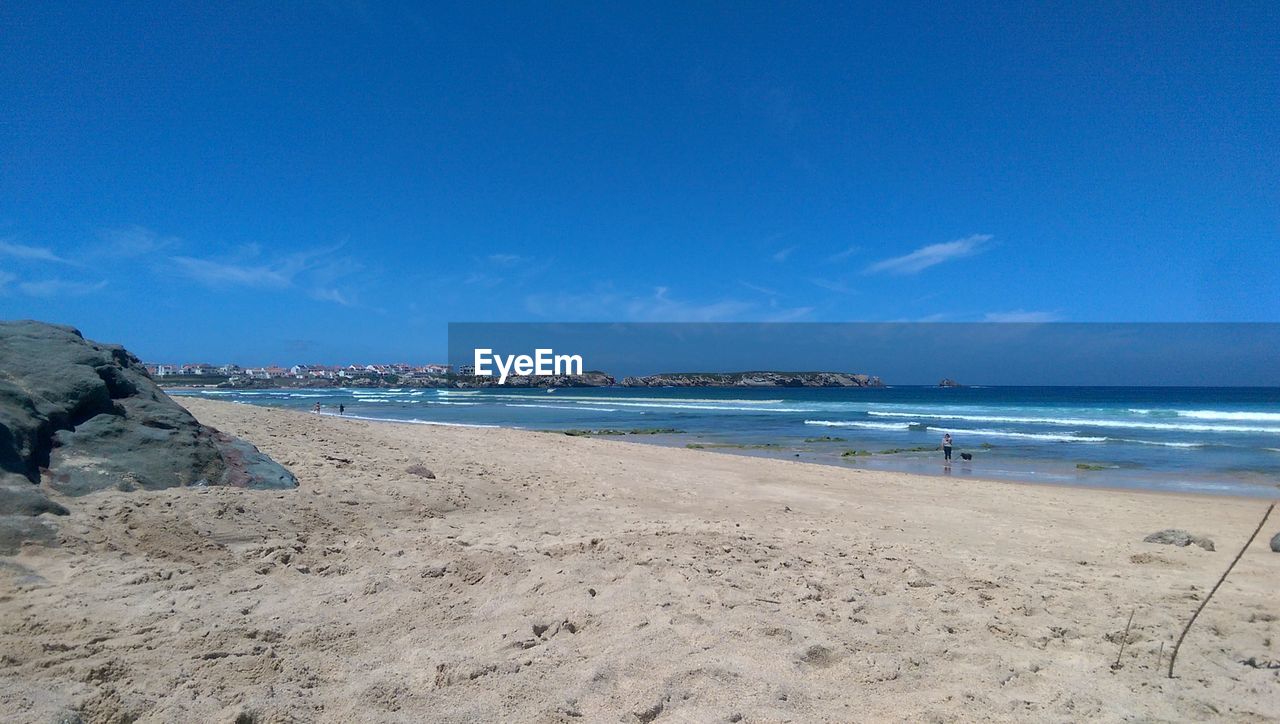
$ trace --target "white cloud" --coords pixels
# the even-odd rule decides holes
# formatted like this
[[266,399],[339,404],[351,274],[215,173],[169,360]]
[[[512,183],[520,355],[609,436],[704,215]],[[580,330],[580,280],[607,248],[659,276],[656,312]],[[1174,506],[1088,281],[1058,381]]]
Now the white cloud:
[[171,258],[181,272],[195,280],[211,286],[245,286],[263,288],[283,288],[291,285],[294,272],[285,267],[241,265],[183,256],[176,256]]
[[993,236],[985,234],[977,234],[948,242],[929,245],[905,255],[882,260],[867,267],[866,273],[914,274],[936,265],[952,260],[973,255],[981,251]]
[[786,261],[789,256],[796,250],[796,246],[791,246],[779,250],[772,255],[773,260],[780,263]]
[[145,227],[136,225],[121,228],[105,230],[100,234],[107,245],[98,252],[105,255],[124,257],[136,257],[155,253],[178,244],[179,240],[175,237],[167,237]]
[[0,271],[0,293],[5,292],[9,284],[16,280],[16,276],[10,273]]
[[216,260],[186,256],[168,257],[179,273],[212,288],[245,287],[260,289],[301,289],[314,299],[353,307],[356,303],[349,290],[341,288],[340,282],[360,270],[360,265],[353,260],[334,256],[343,244],[331,247],[304,251],[272,259],[256,260],[262,251],[255,245],[242,246],[232,261]]
[[989,312],[984,316],[983,321],[998,323],[1044,323],[1057,321],[1062,318],[1058,313],[1046,311],[1026,311],[1020,309],[1006,312]]
[[635,321],[686,322],[705,322],[722,321],[739,317],[750,309],[752,305],[735,300],[729,299],[706,303],[693,303],[672,298],[666,286],[655,287],[652,296],[633,299],[627,305],[626,309],[628,318]]
[[828,262],[837,262],[845,260],[861,251],[861,247],[856,245],[852,245],[843,250],[833,254],[828,257]]
[[313,299],[332,302],[345,306],[353,306],[354,302],[348,298],[340,290],[332,288],[316,288],[311,291],[311,295]]
[[815,278],[808,281],[814,285],[822,289],[839,294],[848,294],[854,290],[842,281],[823,278]]
[[515,254],[505,253],[496,253],[488,256],[487,260],[491,263],[501,266],[510,266],[518,263],[522,261],[523,257]]
[[65,296],[80,296],[99,291],[107,285],[106,280],[95,283],[78,282],[58,279],[49,279],[47,280],[22,282],[17,285],[17,289],[22,293],[29,296],[47,298]]
[[0,255],[28,261],[40,261],[70,264],[73,263],[58,255],[48,248],[31,246],[19,244],[6,240],[0,240]]
[[782,296],[779,291],[766,287],[740,280],[739,284],[748,289],[764,295],[773,297]]
[[[813,307],[781,307],[773,296],[767,305],[730,298],[708,301],[696,301],[679,298],[666,286],[654,287],[651,293],[639,294],[618,291],[611,284],[603,283],[588,292],[578,293],[533,294],[525,298],[525,309],[534,316],[563,321],[673,322],[772,321],[788,321],[810,316]],[[761,287],[761,293],[773,292]]]

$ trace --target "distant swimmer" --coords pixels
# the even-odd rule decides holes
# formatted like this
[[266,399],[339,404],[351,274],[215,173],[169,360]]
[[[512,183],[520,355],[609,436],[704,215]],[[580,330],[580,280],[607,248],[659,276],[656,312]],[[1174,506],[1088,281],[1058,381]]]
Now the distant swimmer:
[[949,462],[952,458],[952,451],[953,443],[950,433],[945,433],[943,437],[942,444],[944,455],[944,460]]

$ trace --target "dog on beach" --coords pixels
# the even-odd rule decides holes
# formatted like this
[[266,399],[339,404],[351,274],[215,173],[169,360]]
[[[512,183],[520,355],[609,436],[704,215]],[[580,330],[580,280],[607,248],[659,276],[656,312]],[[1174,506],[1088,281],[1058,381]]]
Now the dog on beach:
[[971,461],[974,456],[970,453],[961,452],[960,455],[961,459],[965,461]]

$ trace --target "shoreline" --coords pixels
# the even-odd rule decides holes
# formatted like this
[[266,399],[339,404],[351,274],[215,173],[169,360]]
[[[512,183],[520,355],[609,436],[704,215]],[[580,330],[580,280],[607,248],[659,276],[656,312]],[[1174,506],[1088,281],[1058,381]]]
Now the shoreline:
[[[844,462],[833,454],[803,450],[801,460],[793,459],[797,449],[781,448],[776,451],[756,449],[747,444],[736,450],[731,443],[719,448],[709,446],[691,451],[717,453],[750,458],[809,464],[838,469],[863,470],[944,480],[1013,483],[1022,485],[1077,488],[1085,490],[1156,492],[1163,494],[1234,498],[1249,500],[1280,500],[1280,481],[1273,483],[1275,489],[1268,489],[1267,484],[1250,482],[1245,478],[1191,477],[1188,484],[1209,487],[1222,484],[1224,491],[1175,489],[1144,485],[1141,478],[1126,484],[1112,482],[1118,477],[1123,478],[1124,472],[1118,469],[1090,470],[1090,474],[1103,479],[1096,484],[1033,477],[1037,471],[1011,471],[1006,475],[986,475],[964,471],[960,460],[955,460],[953,472],[931,472],[909,469],[907,464],[897,465],[881,460],[874,461],[862,459]],[[400,419],[322,411],[319,416],[389,424],[507,430],[565,436],[557,430],[508,425]],[[668,448],[687,449],[686,439],[702,439],[702,435],[686,437],[682,435],[649,435],[629,436],[579,435],[584,438]],[[180,404],[189,399],[276,409],[305,414],[315,414],[295,407],[259,404],[241,400],[211,400],[201,397],[177,396]],[[1070,464],[1047,459],[1041,461],[1048,469],[1042,475],[1067,476],[1074,470]],[[1172,474],[1153,471],[1144,475],[1156,476]],[[1023,462],[1035,460],[1023,457]]]
[[[1105,720],[1215,718],[1256,721],[1280,717],[1271,662],[1280,659],[1280,612],[1274,595],[1280,560],[1259,537],[1185,640],[1172,682],[1160,665],[1197,602],[1256,525],[1265,504],[1256,499],[939,478],[739,456],[518,430],[386,424],[255,405],[182,399],[201,422],[248,441],[295,473],[300,487],[284,492],[205,487],[101,492],[67,501],[70,514],[57,519],[59,548],[30,547],[2,561],[0,719],[51,720],[70,710],[88,720],[529,721]],[[1217,552],[1143,542],[1147,535],[1172,527],[1214,539]]]

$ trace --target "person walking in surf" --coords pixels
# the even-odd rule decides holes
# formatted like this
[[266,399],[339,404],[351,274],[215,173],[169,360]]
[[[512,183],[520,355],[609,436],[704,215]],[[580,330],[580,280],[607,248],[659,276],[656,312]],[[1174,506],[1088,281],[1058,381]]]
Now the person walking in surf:
[[942,440],[942,447],[944,454],[944,461],[949,462],[952,458],[952,447],[953,445],[950,433],[945,433]]

